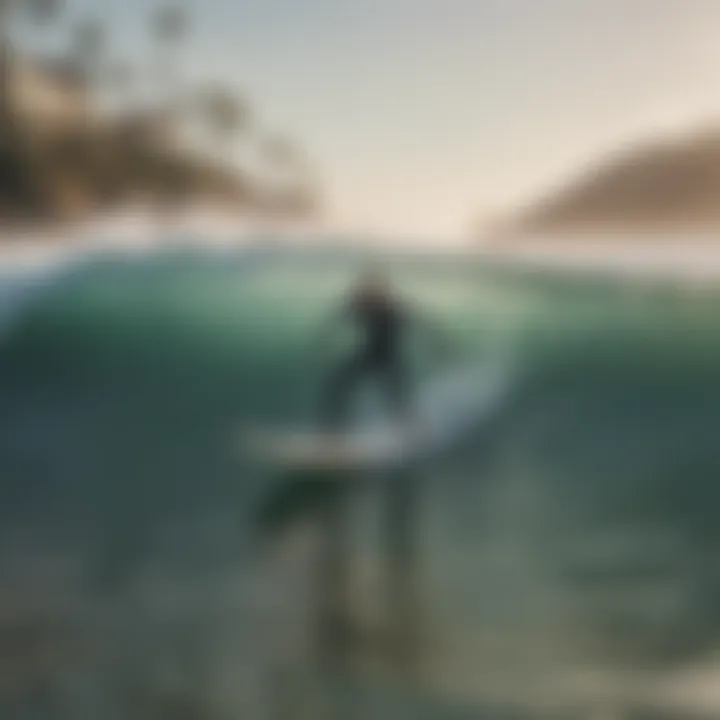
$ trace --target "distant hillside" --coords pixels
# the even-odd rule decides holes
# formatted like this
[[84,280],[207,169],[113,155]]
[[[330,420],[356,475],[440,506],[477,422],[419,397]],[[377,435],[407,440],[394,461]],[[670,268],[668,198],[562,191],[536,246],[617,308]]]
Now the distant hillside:
[[509,232],[538,233],[589,230],[613,230],[720,229],[720,127],[690,134],[683,138],[646,144],[596,167],[558,192],[543,199],[502,224]]

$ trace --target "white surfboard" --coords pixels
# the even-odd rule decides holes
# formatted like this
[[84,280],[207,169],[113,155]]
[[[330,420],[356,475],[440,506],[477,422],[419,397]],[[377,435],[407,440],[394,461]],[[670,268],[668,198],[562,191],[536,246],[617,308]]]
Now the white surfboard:
[[510,365],[505,361],[498,360],[479,367],[449,370],[424,385],[418,394],[416,419],[407,426],[401,426],[389,418],[379,415],[365,417],[354,427],[340,434],[324,433],[320,431],[247,427],[241,435],[245,449],[262,460],[279,467],[303,469],[338,470],[389,468],[432,457],[474,429],[495,411],[511,387],[513,374]]
[[409,459],[412,455],[416,444],[411,433],[404,434],[399,427],[386,430],[359,430],[338,434],[326,434],[321,432],[250,428],[244,434],[245,447],[254,454],[273,464],[302,468],[329,469],[356,469],[390,465]]

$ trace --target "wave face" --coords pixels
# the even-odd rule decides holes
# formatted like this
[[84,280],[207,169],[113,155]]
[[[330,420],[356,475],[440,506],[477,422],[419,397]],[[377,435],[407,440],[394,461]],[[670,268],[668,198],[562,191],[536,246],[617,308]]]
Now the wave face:
[[[344,344],[318,349],[311,334],[341,295],[358,263],[340,254],[195,254],[87,262],[31,296],[0,346],[0,573],[0,630],[19,659],[4,671],[4,704],[13,711],[25,702],[49,718],[118,717],[227,717],[266,717],[258,679],[271,645],[257,617],[273,608],[272,638],[307,635],[312,592],[302,529],[297,531],[281,572],[257,549],[252,532],[267,495],[295,480],[275,477],[241,452],[236,433],[243,422],[307,425],[328,364]],[[720,323],[716,310],[720,292],[485,266],[469,258],[437,259],[404,256],[387,262],[401,291],[430,310],[479,362],[507,356],[514,380],[501,401],[452,452],[423,467],[415,539],[421,547],[415,599],[427,615],[422,624],[432,646],[421,682],[402,700],[381,690],[372,717],[399,717],[396,703],[420,703],[427,717],[481,717],[482,708],[511,705],[529,717],[542,717],[540,708],[648,707],[660,699],[647,680],[705,664],[720,645],[720,576],[717,572],[720,494]],[[357,492],[351,582],[359,614],[372,616],[383,595],[378,533],[383,484],[369,483]],[[419,382],[433,374],[434,352],[420,341],[413,348]],[[678,717],[692,717],[693,699],[664,698],[663,703],[684,703]],[[308,651],[306,640],[297,639],[298,657]]]

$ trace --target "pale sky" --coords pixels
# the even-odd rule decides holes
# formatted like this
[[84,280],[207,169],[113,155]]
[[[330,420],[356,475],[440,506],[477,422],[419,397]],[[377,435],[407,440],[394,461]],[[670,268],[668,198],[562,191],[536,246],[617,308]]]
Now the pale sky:
[[[347,229],[444,236],[467,233],[474,219],[493,215],[535,196],[607,151],[659,130],[678,129],[720,117],[720,0],[343,0],[185,0],[196,21],[187,45],[184,72],[191,79],[220,78],[250,97],[266,130],[286,132],[301,142],[317,167],[326,188],[330,224]],[[92,12],[107,19],[115,35],[116,54],[141,59],[148,54],[143,25],[152,0],[68,0],[72,13]]]

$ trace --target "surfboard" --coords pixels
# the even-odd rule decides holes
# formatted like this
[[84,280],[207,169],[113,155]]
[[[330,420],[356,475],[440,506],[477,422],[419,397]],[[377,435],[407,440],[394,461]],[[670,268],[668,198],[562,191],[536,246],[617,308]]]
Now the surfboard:
[[302,468],[314,468],[321,470],[364,468],[389,465],[409,459],[421,437],[420,433],[413,434],[411,430],[398,427],[350,430],[343,433],[326,433],[319,431],[278,429],[249,427],[243,432],[244,446],[254,455],[274,464]]
[[340,470],[390,468],[433,456],[464,436],[494,412],[512,385],[513,372],[508,362],[496,360],[479,366],[448,369],[422,384],[416,400],[416,414],[411,423],[403,425],[382,414],[368,415],[344,432],[335,434],[309,429],[267,428],[246,425],[242,432],[243,447],[256,458],[279,467],[324,470]]

